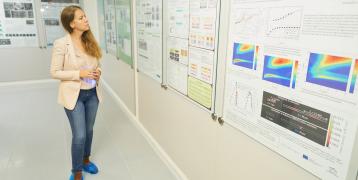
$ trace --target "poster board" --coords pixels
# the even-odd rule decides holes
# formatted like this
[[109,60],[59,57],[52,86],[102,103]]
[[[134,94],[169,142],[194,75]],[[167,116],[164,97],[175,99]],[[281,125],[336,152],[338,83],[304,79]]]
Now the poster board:
[[41,0],[41,7],[40,9],[42,21],[44,26],[43,26],[45,31],[46,43],[47,46],[53,46],[54,41],[64,36],[66,33],[61,24],[61,20],[60,17],[62,10],[66,7],[71,5],[75,5],[79,6],[80,4],[79,0]]
[[99,31],[99,44],[102,49],[102,50],[106,50],[106,40],[105,19],[105,15],[104,10],[105,12],[104,5],[104,0],[97,0],[97,5],[98,17],[98,21],[99,27],[98,25]]
[[162,48],[163,50],[162,41],[162,0],[138,0],[136,3],[136,9],[137,17],[136,21],[137,25],[137,61],[138,65],[137,66],[139,71],[142,72],[157,81],[161,83],[162,81]]
[[117,38],[116,21],[115,2],[115,0],[105,0],[104,3],[104,11],[105,19],[104,17],[105,27],[105,36],[106,48],[107,52],[115,56],[116,56],[117,44]]
[[33,0],[4,0],[0,2],[0,48],[9,47],[13,48],[14,47],[39,47],[38,36],[38,32],[36,18],[35,8]]
[[116,0],[115,6],[116,8],[116,16],[117,38],[117,58],[130,65],[134,64],[133,63],[132,56],[132,41],[131,30],[132,32],[131,23],[131,0]]
[[168,15],[167,19],[168,23],[167,54],[167,73],[168,85],[177,91],[186,96],[208,110],[213,111],[215,88],[216,66],[217,57],[216,40],[218,32],[218,14],[219,2],[215,0],[169,0],[167,3]]
[[357,2],[339,1],[309,1],[305,0],[275,1],[231,0],[230,19],[226,63],[226,74],[224,104],[224,120],[235,127],[291,161],[324,180],[331,180],[346,179],[353,148],[353,144],[357,129],[357,114],[358,94],[356,90],[357,84],[358,58],[358,21]]

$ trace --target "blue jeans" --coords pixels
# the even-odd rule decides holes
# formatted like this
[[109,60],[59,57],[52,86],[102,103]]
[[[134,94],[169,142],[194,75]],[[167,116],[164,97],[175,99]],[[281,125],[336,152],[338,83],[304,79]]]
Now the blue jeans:
[[83,162],[83,157],[89,157],[91,153],[91,149],[93,134],[93,127],[94,125],[99,102],[97,97],[96,88],[93,88],[89,90],[81,90],[76,104],[74,110],[69,110],[65,108],[65,111],[69,120],[72,132],[72,144],[71,148],[72,162],[72,172],[74,173],[82,170]]

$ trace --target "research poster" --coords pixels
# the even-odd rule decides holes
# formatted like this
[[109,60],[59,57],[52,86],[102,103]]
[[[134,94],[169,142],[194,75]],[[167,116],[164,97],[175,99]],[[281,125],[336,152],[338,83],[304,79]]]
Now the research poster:
[[169,85],[180,92],[185,95],[187,95],[187,89],[188,67],[188,58],[189,54],[188,43],[188,39],[184,39],[172,37],[167,38],[167,54],[168,60],[167,58],[168,65],[167,63],[168,72],[167,70],[168,83]]
[[169,60],[167,65],[168,73],[168,84],[176,90],[185,95],[187,95],[188,81],[188,69],[187,65],[185,65],[176,61]]
[[107,50],[106,45],[105,22],[105,15],[104,10],[105,12],[104,5],[104,0],[97,0],[97,6],[98,16],[98,20],[99,26],[98,24],[99,32],[99,41],[98,39],[101,48],[103,49],[101,50]]
[[168,32],[169,36],[167,39],[167,69],[168,85],[209,110],[212,110],[212,100],[214,95],[214,91],[215,84],[212,79],[216,76],[216,58],[215,39],[217,32],[217,28],[216,24],[218,3],[217,0],[170,0],[167,2],[168,16]]
[[70,0],[72,1],[66,0],[41,0],[41,7],[40,12],[41,10],[42,19],[45,30],[46,42],[47,46],[52,46],[55,40],[64,36],[66,33],[61,24],[60,16],[62,11],[66,6],[75,5],[79,6],[79,0]]
[[168,0],[167,4],[168,14],[168,23],[169,25],[168,30],[169,36],[174,37],[186,39],[188,39],[189,35],[189,0]]
[[229,41],[227,46],[224,112],[224,120],[276,152],[315,175],[324,180],[337,180],[346,179],[357,129],[358,103],[357,83],[358,65],[358,4],[351,1],[342,1],[274,0],[253,1],[249,0],[231,0],[230,9]]
[[38,47],[38,35],[36,21],[35,17],[34,0],[4,0],[0,2],[0,48],[3,47]]
[[132,57],[131,26],[131,0],[116,0],[116,9],[117,39],[117,57],[121,60],[130,65],[134,64],[133,63],[132,61]]
[[138,67],[139,71],[149,76],[157,81],[161,83],[162,81],[162,0],[138,0],[136,4],[137,10],[137,39]]
[[115,0],[105,0],[104,2],[104,6],[105,12],[104,10],[105,20],[105,33],[106,45],[107,51],[111,54],[116,56],[117,44],[116,17],[115,4]]
[[189,47],[189,51],[188,74],[188,96],[195,101],[207,108],[211,110],[212,106],[213,85],[214,63],[214,53],[213,51],[200,48],[193,47]]
[[189,70],[188,74],[193,77],[209,84],[212,84],[213,79],[214,65],[214,52],[209,50],[202,49],[193,47],[190,47],[189,54]]
[[190,0],[190,19],[189,42],[191,46],[196,47],[202,48],[210,50],[214,50],[215,46],[216,29],[217,9],[217,0]]

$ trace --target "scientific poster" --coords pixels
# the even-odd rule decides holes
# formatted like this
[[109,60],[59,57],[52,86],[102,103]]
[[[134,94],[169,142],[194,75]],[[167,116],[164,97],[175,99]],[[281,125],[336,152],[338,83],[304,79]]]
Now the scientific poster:
[[167,68],[168,84],[178,91],[186,95],[191,99],[208,109],[212,111],[212,106],[213,90],[215,86],[213,79],[216,75],[215,69],[216,63],[215,52],[216,54],[215,43],[215,38],[218,29],[216,25],[218,5],[217,0],[169,0],[167,4],[168,14],[168,30],[169,38],[167,38],[168,64]]
[[172,37],[167,38],[167,58],[168,56],[167,63],[168,61],[167,67],[168,71],[167,69],[168,84],[172,87],[180,92],[185,95],[187,95],[187,91],[188,61],[189,50],[188,49],[188,39],[184,39]]
[[337,180],[346,179],[355,137],[357,132],[358,101],[357,84],[356,80],[358,72],[358,4],[345,1],[315,1],[301,0],[279,1],[265,1],[231,0],[229,38],[227,49],[227,63],[224,108],[224,120],[276,152],[310,172],[324,180]]
[[138,52],[138,67],[139,71],[143,72],[157,81],[162,82],[162,0],[138,0],[136,4],[137,6],[137,34],[138,44],[137,48]]
[[106,50],[106,42],[105,25],[105,15],[104,10],[105,12],[104,5],[104,0],[97,0],[97,6],[98,16],[98,20],[99,26],[98,24],[99,32],[99,43],[102,50]]
[[70,0],[72,1],[66,0],[41,0],[41,7],[40,12],[41,10],[42,20],[45,28],[46,42],[47,46],[52,46],[55,40],[64,36],[66,33],[61,24],[60,16],[62,11],[66,6],[75,5],[79,6],[79,0]]
[[213,79],[214,67],[214,52],[212,51],[207,50],[193,47],[190,47],[189,52],[189,70],[188,74],[191,76],[201,80],[209,84],[212,84]]
[[189,0],[168,0],[168,20],[169,28],[168,26],[169,36],[174,37],[182,38],[184,39],[188,39],[189,35]]
[[38,47],[38,37],[36,21],[35,17],[34,0],[4,0],[0,2],[0,48],[3,47]]
[[116,0],[105,0],[104,6],[105,12],[104,10],[105,18],[105,31],[106,47],[108,52],[113,55],[116,55],[117,45],[117,40],[116,21],[115,1]]
[[188,65],[188,60],[189,52],[188,45],[188,41],[187,39],[183,39],[170,37],[167,40],[167,49],[168,59],[174,61],[176,61],[184,65]]
[[187,95],[188,81],[188,66],[178,62],[177,61],[169,60],[167,65],[168,71],[167,70],[168,76],[168,84],[175,89],[181,93],[185,95]]
[[116,9],[117,39],[117,57],[128,64],[131,65],[133,64],[132,57],[131,26],[131,0],[116,0]]
[[216,29],[217,9],[217,0],[190,0],[190,21],[189,40],[190,46],[202,48],[210,50],[214,50],[215,46]]

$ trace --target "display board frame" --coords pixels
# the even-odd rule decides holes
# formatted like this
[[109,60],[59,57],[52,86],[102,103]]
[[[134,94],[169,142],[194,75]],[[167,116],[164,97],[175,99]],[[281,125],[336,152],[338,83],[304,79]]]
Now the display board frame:
[[[312,166],[304,165],[305,163],[300,162],[278,148],[274,148],[266,142],[252,133],[248,132],[248,130],[242,127],[249,127],[248,123],[244,126],[244,120],[241,124],[237,124],[242,121],[238,118],[236,122],[231,119],[226,114],[226,107],[228,94],[228,87],[232,82],[232,77],[231,80],[226,77],[229,74],[234,72],[231,70],[228,61],[232,61],[234,55],[231,49],[233,45],[231,41],[236,38],[231,37],[232,34],[228,32],[230,32],[231,18],[225,20],[221,26],[224,30],[220,33],[224,36],[221,36],[222,42],[220,42],[220,49],[226,49],[221,52],[219,56],[223,59],[225,59],[225,63],[219,66],[220,70],[225,76],[218,77],[219,79],[220,86],[217,100],[218,104],[217,112],[222,119],[226,124],[231,126],[238,130],[243,132],[256,141],[262,144],[270,149],[274,152],[280,155],[316,176],[322,179],[352,179],[357,177],[357,161],[352,160],[357,158],[357,141],[356,124],[353,123],[349,129],[350,133],[348,138],[346,139],[347,143],[353,145],[347,145],[346,153],[351,153],[349,157],[345,156],[344,164],[345,168],[341,171],[332,167],[330,171],[323,172],[316,167]],[[258,76],[258,78],[265,82],[264,90],[268,88],[269,92],[274,92],[276,95],[280,95],[283,101],[282,97],[289,100],[288,102],[293,102],[297,104],[301,104],[300,107],[302,107],[298,109],[303,109],[302,104],[309,105],[314,108],[320,110],[325,109],[326,112],[331,113],[336,117],[337,113],[331,112],[328,110],[330,106],[329,104],[324,104],[321,108],[311,101],[316,101],[317,103],[317,98],[310,98],[311,103],[304,101],[303,96],[299,95],[292,99],[292,97],[287,95],[296,89],[301,87],[300,83],[309,81],[311,85],[308,87],[317,87],[318,82],[306,78],[301,80],[297,76],[296,82],[297,83],[293,83],[292,79],[294,79],[294,74],[293,72],[297,72],[295,67],[297,62],[295,58],[291,62],[292,71],[291,81],[289,87],[286,86],[287,83],[280,84],[282,83],[277,84],[277,81],[273,81],[264,76]],[[342,57],[348,56],[352,58],[352,69],[353,67],[354,61],[358,55],[357,53],[349,53],[349,51],[341,50],[336,52],[332,51],[330,53],[323,50],[328,48],[325,46],[317,46],[318,42],[322,42],[318,40],[314,43],[310,44],[309,54],[306,55],[305,58],[311,60],[315,54],[322,54],[323,51],[326,58],[335,58],[338,62],[338,57],[341,57],[342,61],[344,61]],[[269,43],[261,44],[259,42],[259,46],[268,47],[265,51],[259,51],[259,56],[262,56],[266,54],[267,58],[262,58],[262,63],[259,65],[257,67],[261,73],[270,72],[270,71],[267,67],[266,62],[271,62],[270,58],[267,53],[269,51],[273,51]],[[306,164],[310,161],[315,160],[318,162],[317,157],[311,153],[306,152],[301,154],[302,161],[306,161]],[[230,4],[235,0],[230,0],[230,2],[224,3],[222,8],[224,8],[228,13],[226,17],[230,17],[231,9],[234,5]],[[282,3],[278,6],[272,0],[272,4],[268,7],[270,14],[268,15],[274,16],[273,9],[275,6],[283,8]],[[240,66],[241,77],[244,74],[249,74],[249,71],[246,70],[244,65],[237,64],[236,66]],[[356,99],[354,100],[349,98],[347,99],[340,99],[341,102],[346,103],[357,103]],[[246,47],[250,50],[250,41],[249,37],[244,40],[247,42],[239,42],[247,45]],[[291,37],[286,36],[285,38],[291,38],[290,42],[295,42],[296,40],[291,36],[298,36],[292,32],[290,35]],[[288,6],[287,10],[289,10],[298,7],[290,1],[292,3]],[[326,10],[322,10],[326,16],[327,14],[336,15],[326,8]],[[250,56],[237,55],[235,56],[244,60]],[[333,90],[325,90],[328,92],[324,95],[334,95]],[[310,8],[318,6],[313,5],[309,8],[307,8],[304,10],[313,14]],[[252,1],[245,1],[246,4],[244,6],[240,6],[240,8],[247,8],[247,5]],[[321,82],[320,85],[327,89],[332,88],[328,86]],[[241,85],[241,93],[246,93],[245,87]],[[278,91],[279,87],[285,87],[289,89],[282,91]],[[346,94],[350,93],[349,84],[347,84]],[[334,92],[338,92],[342,86],[337,86]],[[313,139],[312,138],[311,145],[320,141]],[[309,68],[306,66],[296,66],[299,68]],[[257,83],[256,81],[250,81],[251,85]],[[264,100],[261,98],[257,98],[257,102]],[[281,131],[287,131],[287,128],[281,128]],[[345,8],[346,3],[342,2],[343,7],[340,8]],[[348,15],[353,12],[348,10],[346,13]],[[256,9],[263,9],[259,6],[255,6]],[[287,61],[284,56],[281,62]],[[304,33],[309,33],[308,29],[306,28]],[[258,42],[254,40],[250,40],[254,44]],[[354,46],[353,42],[346,42],[349,44]],[[302,70],[304,75],[309,72]],[[305,89],[300,93],[306,91],[307,94],[307,88],[303,88]],[[281,38],[281,44],[285,44],[283,40]],[[254,47],[252,54],[256,54]],[[270,126],[277,126],[274,122]],[[340,114],[345,117],[342,110]],[[307,16],[304,22],[307,23]],[[271,88],[275,86],[277,87],[272,90]],[[244,0],[239,0],[237,1],[244,2]],[[298,76],[302,76],[302,72],[301,74],[296,75]],[[296,137],[302,140],[302,137]],[[251,86],[247,82],[246,85]],[[299,151],[297,147],[295,151]],[[338,178],[334,178],[337,174]],[[351,73],[354,70],[350,69]],[[306,46],[301,45],[302,48]],[[297,133],[290,133],[293,135]],[[269,1],[265,2],[269,4]],[[284,10],[280,11],[284,13]],[[268,29],[271,26],[267,26]],[[253,69],[256,66],[252,66]],[[322,117],[326,117],[323,114]],[[338,173],[334,175],[336,171]],[[269,37],[272,38],[277,38],[275,37]],[[310,65],[307,63],[308,67]],[[298,73],[300,70],[298,68]],[[234,64],[233,62],[230,64]],[[346,78],[350,81],[350,79]],[[297,63],[300,64],[301,62]],[[285,101],[282,102],[286,103]],[[247,76],[249,78],[251,77]]]

